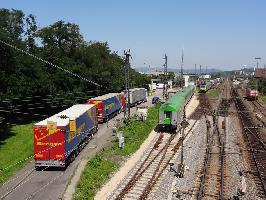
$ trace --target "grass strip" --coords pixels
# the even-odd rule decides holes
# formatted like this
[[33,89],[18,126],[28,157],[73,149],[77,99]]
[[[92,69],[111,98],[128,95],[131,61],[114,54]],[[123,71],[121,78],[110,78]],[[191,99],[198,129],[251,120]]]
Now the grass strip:
[[149,109],[148,114],[147,120],[144,122],[133,121],[119,130],[123,132],[125,139],[125,146],[123,150],[118,147],[118,142],[114,141],[111,147],[103,150],[91,159],[87,164],[79,182],[77,186],[76,191],[74,198],[75,200],[88,199],[93,199],[96,193],[101,187],[110,177],[111,173],[115,172],[122,164],[118,161],[124,159],[136,152],[144,141],[148,136],[152,130],[156,127],[158,118],[158,107],[153,107]]
[[17,125],[0,131],[0,185],[2,184],[10,178],[14,173],[20,169],[25,166],[25,165],[28,161],[27,157],[28,158],[32,155],[33,151],[33,140],[32,125],[34,124],[28,124],[24,125]]
[[207,93],[210,98],[214,98],[219,96],[218,90],[215,88],[211,89],[210,89]]

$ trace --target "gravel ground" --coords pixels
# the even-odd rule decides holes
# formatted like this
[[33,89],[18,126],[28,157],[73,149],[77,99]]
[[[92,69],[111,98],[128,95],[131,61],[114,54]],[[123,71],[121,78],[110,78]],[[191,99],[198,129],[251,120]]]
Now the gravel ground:
[[[255,115],[256,115],[256,113],[260,114],[260,113],[257,108],[256,109],[252,103],[252,101],[249,101],[243,97],[247,96],[245,95],[245,91],[240,89],[238,89],[238,92],[241,97],[244,104],[247,108],[250,111],[254,113],[251,113],[251,116],[255,123],[256,122],[258,124],[262,125],[262,123],[257,119]],[[259,132],[260,137],[262,138],[265,143],[266,141],[266,128],[262,128],[264,129],[260,129]]]
[[[147,148],[140,148],[135,154],[139,156],[132,156],[125,162],[123,167],[116,173],[113,176],[101,189],[97,194],[96,193],[95,199],[107,199],[112,197],[113,196],[113,192],[116,192],[116,189],[120,187],[120,186],[132,172],[132,171],[135,167],[134,166],[141,164],[138,161],[144,160],[146,155],[148,151],[150,151],[155,142],[158,137],[158,134],[154,137],[153,135],[153,139],[145,141],[143,147],[145,146]],[[191,114],[199,104],[198,97],[195,95],[188,104],[186,108],[186,115],[190,117]],[[194,121],[190,121],[191,125]],[[142,155],[141,158],[142,159],[138,158],[141,156],[138,155]],[[135,163],[135,165],[132,164]],[[164,176],[164,175],[165,174],[161,175]],[[131,163],[130,165],[128,164]]]
[[155,131],[152,131],[152,132],[149,136],[144,142],[141,146],[138,151],[133,154],[128,160],[124,162],[123,166],[116,172],[114,173],[112,178],[104,185],[103,186],[100,191],[98,191],[94,199],[97,200],[107,199],[112,197],[114,192],[117,190],[113,191],[115,187],[118,188],[127,180],[129,176],[133,174],[133,170],[137,168],[137,165],[139,165],[139,162],[136,163],[136,160],[140,160],[143,161],[146,157],[148,154],[148,152],[152,149],[154,144],[157,140],[159,136]]
[[[204,133],[206,133],[205,119],[203,118],[196,123],[189,137],[185,140],[184,147],[184,157],[185,169],[184,178],[177,178],[174,176],[174,172],[170,172],[168,168],[162,176],[159,185],[155,185],[155,192],[148,199],[181,199],[190,199],[193,193],[194,184],[196,182],[199,170],[198,166],[201,166],[203,159],[205,150],[206,138]],[[180,149],[176,155],[173,161],[175,163],[175,167],[180,161]],[[180,195],[180,197],[177,196]]]
[[247,193],[239,198],[245,200],[256,199],[256,200],[261,199],[256,195],[257,193],[256,185],[255,184],[250,173],[250,168],[247,159],[247,152],[245,151],[247,148],[244,141],[241,128],[240,129],[238,117],[234,115],[229,117],[226,123],[227,126],[226,149],[227,166],[228,174],[226,187],[227,195],[228,199],[233,197],[233,196],[237,195],[237,191],[241,186],[241,177],[239,174],[240,170],[242,172],[246,183]]

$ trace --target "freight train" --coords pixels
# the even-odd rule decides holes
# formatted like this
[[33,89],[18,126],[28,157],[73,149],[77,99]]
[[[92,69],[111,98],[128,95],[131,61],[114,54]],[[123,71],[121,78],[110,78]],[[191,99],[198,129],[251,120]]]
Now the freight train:
[[160,106],[159,111],[159,119],[158,126],[160,130],[175,130],[181,122],[183,115],[183,113],[185,106],[193,94],[194,92],[194,86],[190,86],[183,90],[184,91],[179,92],[174,96],[168,99],[164,104]]
[[[86,104],[78,104],[48,118],[33,125],[34,141],[34,154],[35,166],[36,168],[43,167],[59,167],[64,168],[71,162],[72,162],[79,153],[85,146],[98,129],[98,123],[106,122],[109,119],[113,117],[124,109],[125,105],[125,97],[124,93],[110,93],[105,95],[89,99]],[[134,88],[131,93],[132,104],[134,104],[147,101],[147,94],[145,88]]]

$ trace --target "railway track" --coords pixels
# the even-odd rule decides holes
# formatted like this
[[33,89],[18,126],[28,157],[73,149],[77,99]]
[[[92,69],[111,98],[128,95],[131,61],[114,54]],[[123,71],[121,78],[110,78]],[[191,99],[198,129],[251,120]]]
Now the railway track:
[[[225,161],[224,142],[225,134],[220,133],[218,126],[218,117],[215,115],[218,114],[225,117],[228,113],[226,108],[227,106],[227,99],[222,99],[220,103],[216,112],[211,113],[213,124],[212,130],[208,121],[209,126],[207,126],[207,133],[206,150],[203,167],[201,171],[201,174],[198,191],[196,195],[196,199],[223,199],[224,194],[224,171]],[[203,97],[205,98],[206,106],[210,111],[211,109],[207,97]],[[206,121],[211,117],[206,116],[210,113],[204,113]]]
[[[158,139],[153,146],[149,152],[145,155],[143,160],[136,165],[129,176],[125,178],[125,179],[110,196],[109,200],[110,199],[147,199],[155,186],[159,182],[162,175],[165,170],[169,165],[169,163],[173,158],[181,145],[181,140],[176,136],[179,134],[171,134],[161,133]],[[194,121],[190,128],[185,135],[185,138],[190,133],[197,121]],[[177,132],[181,131],[181,128]]]
[[259,136],[258,131],[250,116],[249,115],[245,106],[241,99],[240,97],[239,99],[238,93],[234,90],[233,92],[234,100],[239,116],[243,130],[243,134],[246,140],[249,147],[250,159],[249,159],[252,170],[254,170],[253,175],[258,191],[258,196],[265,198],[266,196],[266,167],[265,169],[266,163],[266,147],[264,143]]
[[[131,172],[129,176],[125,178],[122,182],[114,191],[109,197],[109,199],[146,199],[150,197],[153,192],[153,188],[156,188],[160,182],[162,175],[167,167],[169,166],[169,162],[173,159],[176,153],[181,145],[182,141],[176,136],[179,134],[169,134],[161,133],[158,139],[155,144],[151,149],[143,158],[134,168]],[[199,113],[203,114],[203,110],[207,112],[205,95],[201,94],[199,97],[201,105],[194,116],[199,117]],[[189,134],[198,120],[197,118],[187,131],[184,138]],[[181,131],[181,128],[177,132]]]
[[172,157],[175,153],[178,145],[179,145],[177,134],[169,134],[161,133],[157,141],[153,147],[144,160],[137,165],[133,170],[132,175],[127,178],[112,195],[111,199],[119,199],[128,198],[143,199],[147,197],[152,187],[165,168],[168,164]]
[[197,199],[223,199],[224,194],[224,168],[225,164],[224,141],[223,137],[224,138],[220,132],[218,126],[218,122],[216,118],[213,124],[213,129],[211,132],[209,128],[209,133],[207,137],[207,142],[206,155],[204,161],[203,174],[201,178],[200,185],[200,187],[197,195]]
[[254,106],[261,114],[261,116],[262,114],[265,119],[266,117],[266,108],[257,101],[251,101]]

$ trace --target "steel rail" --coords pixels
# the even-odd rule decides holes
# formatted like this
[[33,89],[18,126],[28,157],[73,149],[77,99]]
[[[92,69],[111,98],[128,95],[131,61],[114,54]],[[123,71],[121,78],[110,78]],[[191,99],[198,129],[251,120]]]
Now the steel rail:
[[[253,160],[255,164],[259,180],[260,180],[261,186],[265,196],[266,196],[266,189],[265,176],[263,177],[264,172],[261,171],[259,162],[258,161],[259,158],[256,157],[256,153],[257,151],[254,147],[253,143],[251,141],[252,137],[251,139],[252,136],[255,143],[256,142],[261,145],[261,143],[258,139],[258,138],[253,135],[255,134],[248,134],[246,130],[248,130],[243,128],[243,131],[248,143]],[[237,109],[240,110],[244,110],[246,109],[241,100],[242,99],[236,98],[234,98],[235,104]],[[239,114],[239,116],[241,123],[242,127],[244,127],[246,122],[244,121],[243,114]],[[234,91],[234,96],[238,96],[238,95],[236,91]],[[259,147],[255,145],[256,149],[257,148]],[[264,166],[261,167],[265,170]],[[266,151],[262,152],[266,154]],[[262,147],[265,148],[265,146]],[[249,131],[251,131],[250,129]]]
[[254,106],[260,111],[262,115],[266,118],[266,112],[265,114],[266,110],[259,102],[255,101],[251,101]]
[[173,134],[168,140],[164,147],[160,150],[148,164],[144,169],[142,169],[143,167],[146,163],[149,158],[150,158],[151,154],[155,148],[154,146],[153,148],[146,158],[141,164],[141,165],[136,172],[129,181],[119,194],[115,199],[117,199],[118,200],[123,198],[135,184],[137,181],[147,169],[154,161],[164,150],[164,149],[168,148],[168,147],[171,142],[176,136],[178,134]]
[[[172,150],[173,152],[170,157],[164,165],[160,171],[159,170],[164,159],[167,151],[167,148],[165,151],[155,171],[158,173],[154,173],[148,184],[146,186],[139,199],[146,199],[150,193],[152,189],[168,165],[170,160],[173,158],[179,148],[181,144],[181,140],[179,140],[177,144],[174,146]],[[184,138],[185,139],[190,132],[191,132],[197,121],[198,120],[196,120],[188,131]]]

